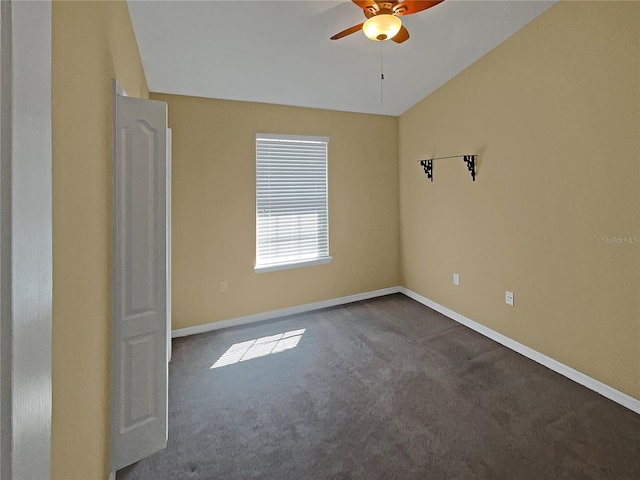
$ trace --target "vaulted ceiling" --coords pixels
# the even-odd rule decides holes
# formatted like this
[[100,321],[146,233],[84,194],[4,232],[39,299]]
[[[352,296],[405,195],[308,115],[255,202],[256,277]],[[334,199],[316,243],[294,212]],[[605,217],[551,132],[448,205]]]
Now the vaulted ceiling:
[[331,36],[365,19],[362,10],[350,1],[291,0],[287,1],[255,0],[197,1],[175,0],[128,0],[133,25],[150,90],[155,92],[389,115],[400,115],[552,6],[556,1],[498,0],[448,0],[427,10],[401,18],[412,36],[404,43],[370,41],[361,31],[333,42]]

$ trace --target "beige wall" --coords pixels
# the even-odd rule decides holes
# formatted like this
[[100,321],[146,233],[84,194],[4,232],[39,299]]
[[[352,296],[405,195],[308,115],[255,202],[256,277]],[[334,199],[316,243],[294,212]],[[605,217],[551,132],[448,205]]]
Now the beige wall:
[[109,447],[110,317],[111,221],[111,78],[117,78],[130,96],[147,97],[148,91],[126,4],[122,2],[57,2],[53,3],[52,101],[53,105],[53,407],[52,430],[52,479],[69,480],[107,479]]
[[[564,2],[557,5],[400,117],[400,205],[402,273],[404,286],[632,396],[640,399],[640,246],[636,243],[607,244],[603,237],[640,237],[640,36],[640,3]],[[478,181],[473,183],[462,159],[434,161],[434,181],[430,184],[418,164],[417,159],[463,153],[479,153]],[[505,290],[514,290],[516,307],[505,306]],[[461,284],[456,288],[452,283],[453,272],[461,274]]]
[[[181,328],[399,285],[398,188],[397,154],[398,150],[397,118],[311,109],[168,95],[152,94],[152,98],[166,101],[169,105],[169,124],[173,131],[173,300],[173,329]],[[254,273],[255,246],[255,133],[274,133],[330,136],[328,159],[329,181],[330,264],[259,274]],[[228,292],[220,293],[220,283],[228,280]]]

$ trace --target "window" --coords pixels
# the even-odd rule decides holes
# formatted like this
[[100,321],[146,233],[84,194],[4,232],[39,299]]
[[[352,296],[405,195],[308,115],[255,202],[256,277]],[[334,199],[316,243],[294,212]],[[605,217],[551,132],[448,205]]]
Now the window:
[[327,157],[328,138],[320,137],[256,134],[256,257],[255,272],[261,272],[312,265],[330,262],[328,238]]

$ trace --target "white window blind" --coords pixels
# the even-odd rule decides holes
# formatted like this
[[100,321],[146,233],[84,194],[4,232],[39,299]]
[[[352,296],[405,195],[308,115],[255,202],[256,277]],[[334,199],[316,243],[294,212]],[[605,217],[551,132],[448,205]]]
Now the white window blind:
[[328,138],[257,134],[256,145],[256,271],[267,271],[329,262],[328,215],[327,182],[327,150]]

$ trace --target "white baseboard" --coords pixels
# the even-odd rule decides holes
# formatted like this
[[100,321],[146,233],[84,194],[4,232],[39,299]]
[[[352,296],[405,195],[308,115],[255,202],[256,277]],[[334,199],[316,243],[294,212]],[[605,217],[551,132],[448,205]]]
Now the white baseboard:
[[592,390],[617,403],[635,412],[640,414],[640,400],[634,398],[551,358],[476,322],[429,299],[401,286],[399,292],[411,298],[465,326],[542,365]]
[[396,286],[383,289],[317,302],[291,307],[246,316],[178,329],[172,331],[173,338],[186,336],[236,326],[268,320],[290,315],[308,312],[321,309],[392,294],[400,292],[402,287]]

